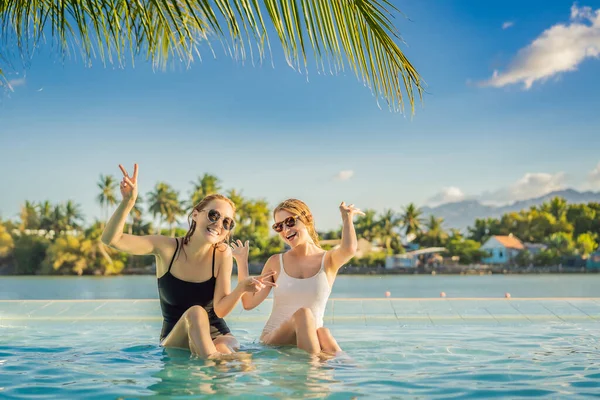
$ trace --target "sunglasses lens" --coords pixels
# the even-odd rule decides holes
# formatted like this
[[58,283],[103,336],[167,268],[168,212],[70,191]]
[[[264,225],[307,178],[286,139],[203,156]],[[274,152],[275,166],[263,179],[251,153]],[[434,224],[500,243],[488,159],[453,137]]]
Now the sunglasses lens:
[[278,223],[277,223],[272,226],[275,231],[278,232],[278,233],[282,231],[282,223],[280,222]]
[[218,221],[219,220],[221,216],[219,212],[215,210],[210,210],[207,215],[209,220],[209,221],[213,223]]
[[223,220],[223,228],[227,230],[231,230],[234,228],[235,224],[235,222],[231,219],[227,217]]
[[290,228],[295,226],[296,224],[296,218],[292,217],[289,217],[285,219],[285,225]]

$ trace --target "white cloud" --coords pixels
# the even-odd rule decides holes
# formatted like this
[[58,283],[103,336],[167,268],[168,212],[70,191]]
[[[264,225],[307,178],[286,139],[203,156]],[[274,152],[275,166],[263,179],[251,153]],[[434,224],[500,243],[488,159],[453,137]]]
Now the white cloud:
[[588,179],[589,183],[593,189],[600,188],[600,161],[593,170],[589,172]]
[[482,202],[498,204],[504,204],[537,197],[542,196],[553,191],[565,189],[565,174],[561,172],[555,174],[543,173],[527,173],[516,182],[508,187],[492,192],[486,192],[479,197]]
[[345,181],[350,179],[354,175],[354,171],[352,170],[344,170],[337,173],[334,178],[338,180]]
[[[477,195],[471,196],[464,193],[458,187],[447,187],[427,201],[427,205],[434,206],[442,204],[462,201],[468,199],[479,200],[482,204],[499,205],[505,205],[516,201],[529,199],[542,196],[554,191],[565,189],[566,177],[564,173],[560,172],[555,174],[543,173],[527,173],[513,184],[509,186]],[[598,184],[600,187],[600,162],[597,168],[590,175],[594,174]]]
[[448,203],[458,202],[464,200],[466,197],[460,188],[456,187],[444,187],[442,191],[438,193],[429,199],[427,203],[432,206]]
[[600,54],[600,8],[594,11],[589,7],[578,7],[575,3],[571,8],[570,23],[566,24],[560,23],[553,26],[546,30],[528,46],[519,50],[515,58],[504,73],[495,69],[492,77],[488,80],[480,83],[481,86],[501,87],[512,84],[523,83],[525,89],[530,89],[535,81],[544,81],[563,72],[576,70],[579,64],[588,58],[598,58]]
[[512,21],[507,21],[502,24],[502,29],[505,30],[513,26],[514,26],[514,22]]

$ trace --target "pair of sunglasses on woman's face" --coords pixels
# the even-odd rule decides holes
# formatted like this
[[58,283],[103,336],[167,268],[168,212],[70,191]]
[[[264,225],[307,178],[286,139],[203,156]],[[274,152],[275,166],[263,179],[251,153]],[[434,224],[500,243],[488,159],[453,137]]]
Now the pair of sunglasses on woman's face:
[[291,216],[286,218],[282,221],[276,223],[272,225],[272,228],[278,233],[282,232],[284,223],[286,227],[291,228],[295,226],[297,222],[296,222],[299,217],[300,219],[300,216],[295,215],[297,216]]
[[[207,218],[209,222],[214,223],[218,222],[222,217],[219,211],[212,209],[207,211]],[[235,221],[232,219],[228,217],[224,217],[223,220],[222,224],[224,229],[230,231],[235,227]],[[207,210],[200,210],[200,212],[205,211]]]

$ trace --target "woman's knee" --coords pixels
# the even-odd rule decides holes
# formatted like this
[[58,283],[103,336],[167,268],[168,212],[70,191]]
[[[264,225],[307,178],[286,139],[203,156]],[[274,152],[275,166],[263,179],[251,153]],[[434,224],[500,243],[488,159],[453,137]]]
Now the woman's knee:
[[317,329],[317,333],[319,337],[330,337],[331,335],[330,331],[329,329],[325,327],[322,327]]
[[315,322],[314,314],[312,312],[310,308],[299,308],[293,315],[292,321],[294,326],[298,329],[298,327],[310,326],[310,324]]
[[192,323],[196,322],[197,323],[208,322],[208,315],[206,311],[203,307],[199,306],[191,306],[186,312],[186,318],[188,322]]
[[308,320],[314,320],[314,314],[313,314],[311,309],[306,307],[304,307],[299,309],[293,314],[294,320],[298,321],[299,320],[305,321]]

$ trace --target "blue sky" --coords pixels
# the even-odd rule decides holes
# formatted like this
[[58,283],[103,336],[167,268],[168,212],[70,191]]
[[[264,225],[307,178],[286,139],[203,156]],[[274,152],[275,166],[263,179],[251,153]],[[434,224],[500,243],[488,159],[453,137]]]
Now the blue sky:
[[120,68],[95,62],[89,69],[79,59],[60,60],[49,46],[36,54],[27,68],[8,72],[13,90],[5,89],[0,95],[0,174],[0,217],[14,218],[24,200],[61,202],[70,199],[80,203],[89,221],[102,213],[95,201],[99,174],[119,175],[118,164],[140,163],[140,192],[145,194],[159,181],[166,181],[187,196],[191,181],[206,172],[220,176],[225,188],[239,188],[247,197],[267,199],[272,206],[289,196],[304,199],[314,211],[318,229],[332,229],[339,224],[338,204],[343,200],[364,208],[401,210],[409,201],[422,205],[473,198],[492,203],[503,203],[539,195],[561,187],[600,190],[600,59],[600,1],[506,1],[496,4],[478,1],[398,1],[394,2],[411,20],[399,16],[394,20],[406,43],[402,48],[428,84],[423,104],[418,104],[414,116],[390,112],[387,108],[380,109],[371,93],[350,72],[322,76],[310,67],[308,77],[286,66],[277,43],[273,43],[275,69],[269,61],[257,66],[235,62],[218,51],[216,60],[207,55],[188,69],[176,63],[165,71],[154,71],[146,61]]

